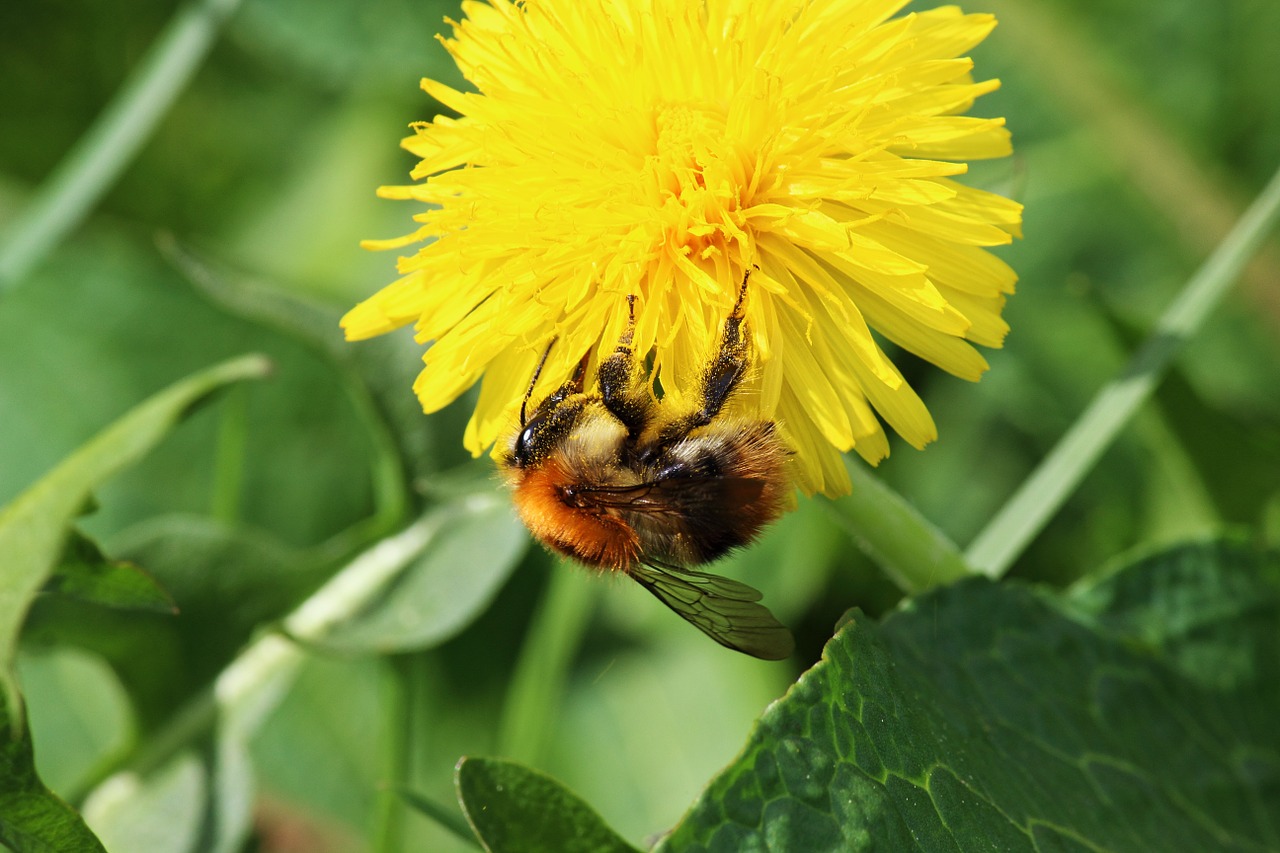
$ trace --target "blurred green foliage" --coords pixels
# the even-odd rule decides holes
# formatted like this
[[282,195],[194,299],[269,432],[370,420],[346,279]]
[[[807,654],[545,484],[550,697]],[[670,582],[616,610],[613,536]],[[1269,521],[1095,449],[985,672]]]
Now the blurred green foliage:
[[[117,610],[58,596],[40,597],[28,617],[19,667],[41,779],[102,827],[155,839],[138,813],[118,811],[96,783],[148,751],[236,653],[378,538],[459,495],[498,492],[498,485],[460,449],[469,399],[425,419],[409,391],[421,354],[408,333],[348,346],[335,325],[342,311],[395,277],[393,256],[360,251],[359,239],[404,234],[413,208],[373,198],[376,185],[404,182],[413,160],[395,142],[436,109],[415,85],[424,75],[460,84],[434,33],[459,12],[455,2],[246,0],[205,65],[126,173],[71,239],[0,300],[0,506],[11,500],[111,421],[161,388],[215,362],[254,350],[275,362],[272,380],[241,387],[192,415],[142,462],[95,491],[95,511],[78,522],[109,556],[141,565],[177,602],[178,615]],[[389,658],[316,644],[293,685],[246,746],[257,788],[237,759],[196,738],[148,789],[152,810],[195,807],[209,790],[257,792],[253,814],[257,850],[286,850],[290,838],[319,851],[473,849],[378,786],[387,782],[449,805],[458,757],[499,753],[514,716],[546,721],[519,739],[526,759],[584,797],[631,844],[673,826],[716,771],[733,760],[760,712],[817,658],[847,608],[877,617],[893,610],[901,595],[814,502],[804,501],[756,547],[734,557],[723,573],[754,585],[797,636],[799,652],[788,665],[767,665],[722,651],[628,584],[600,581],[529,548],[493,601],[462,633],[417,638]],[[998,0],[970,8],[997,12],[1003,24],[975,54],[978,75],[1004,81],[975,111],[1010,118],[1017,156],[973,170],[973,180],[1026,203],[1025,239],[1003,253],[1022,276],[1005,314],[1014,331],[975,387],[900,355],[898,360],[938,420],[941,440],[921,453],[899,442],[877,473],[961,545],[969,541],[1078,414],[1280,161],[1280,4],[1265,0],[1209,4],[1186,0]],[[1024,580],[1064,586],[1117,555],[1232,525],[1280,539],[1280,248],[1273,240],[1230,301],[1191,344],[1154,401],[1015,567]],[[0,232],[103,107],[175,11],[173,1],[0,3]],[[547,655],[549,689],[516,691],[537,610],[554,578],[588,611]],[[195,814],[163,843],[213,849],[221,834]],[[480,558],[459,547],[454,569],[465,576]]]

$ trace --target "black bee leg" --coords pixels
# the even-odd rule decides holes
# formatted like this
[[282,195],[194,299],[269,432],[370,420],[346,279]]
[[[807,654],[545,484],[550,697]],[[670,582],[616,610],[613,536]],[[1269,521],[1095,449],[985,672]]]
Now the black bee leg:
[[650,404],[648,393],[641,380],[639,367],[632,348],[635,324],[635,295],[628,295],[628,324],[613,353],[602,361],[597,372],[602,401],[607,409],[625,426],[632,437],[639,435],[645,427]]
[[679,438],[693,429],[709,424],[718,414],[740,382],[749,367],[749,356],[746,337],[743,328],[744,317],[743,309],[748,281],[751,273],[750,268],[744,275],[737,299],[730,315],[726,318],[719,349],[704,373],[701,382],[701,406],[687,415],[664,426],[659,439],[659,445]]
[[582,393],[585,386],[585,378],[588,356],[584,355],[575,367],[574,371],[570,376],[561,386],[539,405],[539,410],[559,404],[572,395]]
[[742,327],[744,318],[743,309],[751,268],[744,273],[737,300],[731,313],[725,321],[720,348],[716,356],[712,361],[702,379],[702,409],[699,414],[703,419],[702,424],[707,423],[717,415],[745,374],[749,364],[747,344]]

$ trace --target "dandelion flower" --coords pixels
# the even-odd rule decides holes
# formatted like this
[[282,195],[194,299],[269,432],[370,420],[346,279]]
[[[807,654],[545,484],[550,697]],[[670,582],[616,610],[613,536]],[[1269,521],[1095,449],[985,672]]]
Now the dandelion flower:
[[995,19],[949,6],[894,18],[907,0],[493,0],[468,3],[445,45],[475,92],[424,79],[423,90],[456,114],[417,124],[402,145],[419,158],[412,185],[380,188],[383,197],[424,202],[417,230],[399,239],[366,243],[375,249],[424,244],[399,263],[401,278],[349,312],[342,322],[349,339],[362,339],[414,322],[419,342],[432,342],[415,389],[426,411],[438,410],[482,379],[478,402],[463,441],[477,455],[512,428],[534,366],[555,337],[535,398],[564,381],[583,357],[611,352],[627,322],[626,297],[636,296],[635,352],[650,353],[654,386],[669,396],[692,387],[735,301],[744,271],[753,269],[745,308],[755,368],[734,404],[762,419],[776,420],[795,453],[797,483],[806,491],[839,494],[849,488],[839,452],[852,449],[874,464],[890,452],[882,421],[917,448],[937,437],[931,415],[879,344],[881,338],[964,379],[976,380],[988,365],[973,345],[999,347],[1008,328],[999,315],[1017,276],[986,249],[1018,235],[1022,208],[1011,200],[957,183],[969,160],[1005,156],[1012,150],[1003,120],[962,115],[999,81],[975,82],[966,53],[993,30]]

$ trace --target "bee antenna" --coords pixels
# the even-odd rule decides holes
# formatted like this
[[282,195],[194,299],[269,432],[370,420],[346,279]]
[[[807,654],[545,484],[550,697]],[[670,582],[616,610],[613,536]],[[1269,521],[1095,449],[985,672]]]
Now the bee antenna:
[[532,396],[534,389],[547,360],[551,349],[558,339],[558,336],[553,336],[547,345],[535,369],[520,408],[520,425],[523,429],[526,423],[526,415],[527,405]]

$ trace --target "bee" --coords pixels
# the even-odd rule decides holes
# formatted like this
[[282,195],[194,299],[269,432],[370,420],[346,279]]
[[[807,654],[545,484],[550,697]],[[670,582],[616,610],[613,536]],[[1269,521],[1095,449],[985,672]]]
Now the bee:
[[775,660],[789,657],[795,644],[789,631],[759,602],[762,593],[743,583],[692,569],[747,544],[784,512],[792,499],[787,464],[790,453],[773,422],[722,413],[749,368],[749,354],[742,310],[749,271],[715,350],[702,372],[693,404],[684,408],[654,397],[632,346],[635,323],[635,296],[628,297],[629,322],[614,352],[601,361],[596,376],[598,391],[585,391],[586,356],[569,379],[527,412],[529,401],[554,340],[541,357],[521,407],[519,425],[499,463],[520,516],[533,535],[550,549],[599,570],[622,573],[636,581],[675,612],[723,646],[760,658]]

